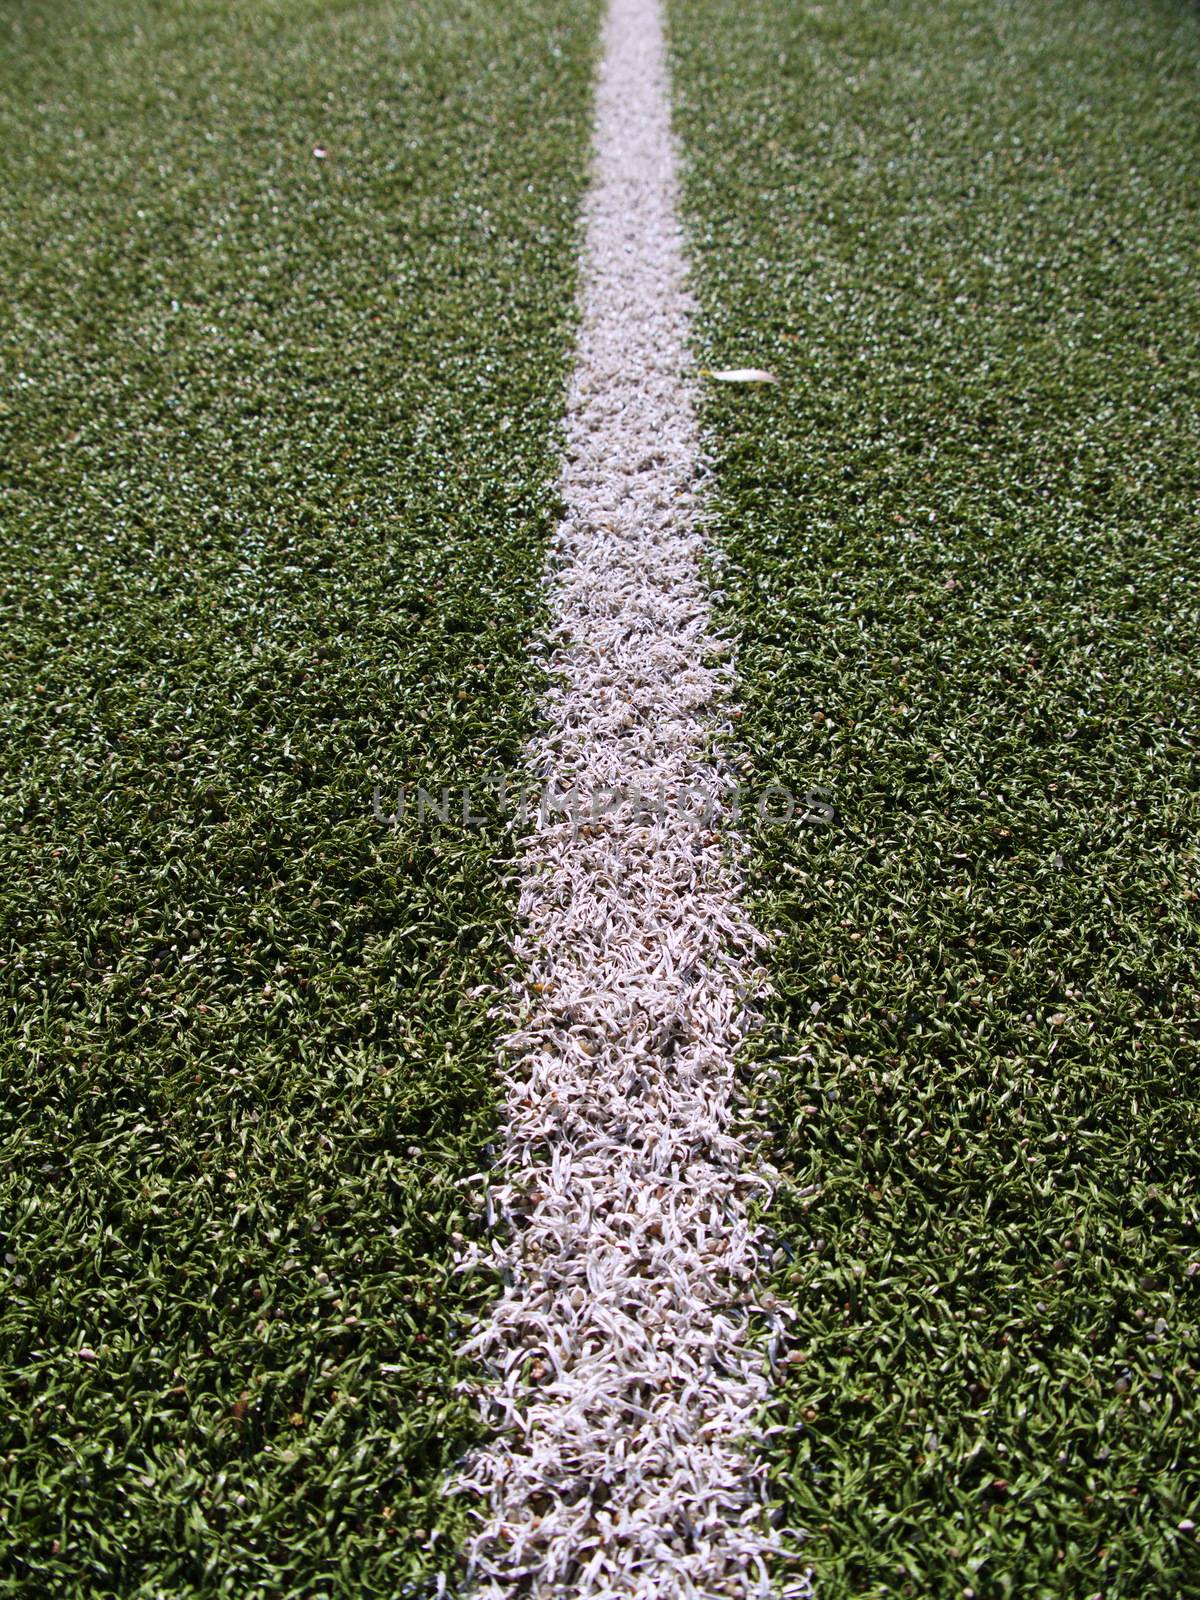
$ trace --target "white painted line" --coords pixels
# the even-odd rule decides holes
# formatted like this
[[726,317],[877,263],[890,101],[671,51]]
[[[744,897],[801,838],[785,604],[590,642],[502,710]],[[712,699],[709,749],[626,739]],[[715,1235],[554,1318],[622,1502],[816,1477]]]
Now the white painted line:
[[755,1186],[750,1146],[739,1134],[732,1056],[748,1022],[756,941],[743,910],[728,841],[704,825],[703,809],[728,795],[732,780],[707,758],[732,669],[713,634],[700,571],[699,445],[686,346],[689,314],[658,0],[610,0],[597,95],[594,178],[587,205],[580,345],[568,402],[563,520],[548,568],[561,682],[544,699],[545,730],[529,754],[532,777],[590,797],[624,785],[667,802],[656,816],[629,802],[577,830],[568,817],[539,822],[523,853],[517,953],[524,971],[506,1044],[506,1136],[495,1203],[502,1227],[492,1253],[509,1286],[468,1350],[489,1372],[488,1407],[501,1435],[467,1464],[461,1483],[486,1503],[467,1554],[480,1595],[696,1596],[765,1594],[775,1537],[761,1521],[762,1473],[739,1448],[767,1394],[762,1357],[749,1347],[746,1318],[760,1245],[745,1211]]

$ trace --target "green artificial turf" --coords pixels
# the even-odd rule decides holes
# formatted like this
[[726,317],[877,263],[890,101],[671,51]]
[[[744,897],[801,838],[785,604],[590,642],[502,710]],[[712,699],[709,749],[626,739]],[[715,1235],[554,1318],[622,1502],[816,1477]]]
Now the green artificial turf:
[[463,1517],[439,1486],[474,1427],[453,1348],[481,1296],[453,1275],[453,1238],[473,1210],[460,1180],[477,1166],[494,1111],[486,985],[504,955],[509,904],[498,815],[477,831],[375,820],[371,796],[426,777],[449,783],[514,763],[531,713],[526,643],[541,621],[537,576],[555,510],[556,428],[571,337],[578,209],[586,162],[597,6],[572,0],[344,0],[12,0],[0,21],[0,260],[7,314],[0,325],[0,732],[7,752],[0,784],[0,1594],[33,1597],[398,1597],[453,1560]]
[[822,1600],[899,1595],[1148,1600],[1200,1595],[1200,1271],[1195,747],[1200,596],[1200,207],[1200,15],[1180,0],[962,0],[951,7],[922,0],[672,0],[673,49],[705,360],[774,369],[777,390],[713,391],[706,413],[717,473],[726,618],[741,630],[742,753],[750,789],[772,780],[835,791],[835,825],[755,829],[752,885],[759,917],[780,935],[772,960],[775,993],[755,1080],[790,1179],[776,1206],[778,1290],[797,1312],[770,1449],[781,1516],[808,1529],[806,1550]]

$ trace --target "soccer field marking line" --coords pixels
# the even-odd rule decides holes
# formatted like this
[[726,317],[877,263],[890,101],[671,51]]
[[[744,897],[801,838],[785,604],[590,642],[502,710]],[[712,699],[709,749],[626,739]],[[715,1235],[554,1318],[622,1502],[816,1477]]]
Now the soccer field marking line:
[[[501,1432],[466,1463],[460,1483],[485,1503],[467,1553],[477,1594],[678,1596],[766,1594],[778,1539],[761,1518],[765,1470],[740,1448],[768,1394],[762,1355],[752,1347],[747,1320],[763,1243],[747,1214],[757,1177],[751,1143],[739,1126],[733,1054],[750,1020],[758,941],[742,906],[736,860],[712,822],[734,785],[711,751],[731,679],[729,656],[712,629],[702,573],[700,449],[687,345],[689,315],[661,16],[657,0],[610,0],[597,90],[593,180],[586,206],[579,346],[568,398],[562,491],[566,507],[548,562],[557,676],[542,702],[544,728],[528,754],[534,778],[605,802],[595,820],[541,813],[522,853],[516,954],[523,972],[504,1043],[505,1129],[493,1202],[502,1226],[488,1256],[507,1286],[467,1351],[486,1370],[488,1416]],[[612,800],[619,788],[657,797],[659,807]]]

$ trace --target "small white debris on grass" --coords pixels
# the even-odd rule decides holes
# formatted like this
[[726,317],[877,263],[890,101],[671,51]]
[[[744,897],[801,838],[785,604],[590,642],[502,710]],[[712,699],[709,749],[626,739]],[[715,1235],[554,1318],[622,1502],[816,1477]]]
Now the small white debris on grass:
[[760,383],[775,384],[779,381],[775,375],[763,369],[753,368],[736,368],[730,369],[708,370],[705,375],[718,382],[733,384],[756,384]]
[[[489,1199],[499,1225],[490,1258],[507,1288],[467,1350],[486,1371],[482,1404],[498,1435],[466,1463],[459,1484],[483,1502],[467,1556],[479,1595],[684,1597],[768,1595],[779,1535],[765,1525],[763,1467],[742,1450],[768,1394],[763,1355],[750,1345],[748,1322],[763,1243],[748,1220],[748,1200],[767,1180],[753,1171],[749,1138],[739,1126],[733,1059],[754,999],[756,937],[741,906],[737,861],[703,815],[734,783],[709,754],[733,667],[713,635],[701,573],[700,452],[687,355],[688,314],[658,0],[611,0],[597,101],[594,181],[588,202],[580,345],[568,403],[563,493],[568,512],[554,539],[548,578],[555,624],[555,684],[543,702],[545,729],[528,754],[531,774],[587,796],[623,787],[670,800],[655,814],[627,802],[577,825],[559,813],[540,818],[522,853],[517,956],[524,975],[507,1011],[505,1140]],[[802,1576],[785,1592],[808,1593]]]

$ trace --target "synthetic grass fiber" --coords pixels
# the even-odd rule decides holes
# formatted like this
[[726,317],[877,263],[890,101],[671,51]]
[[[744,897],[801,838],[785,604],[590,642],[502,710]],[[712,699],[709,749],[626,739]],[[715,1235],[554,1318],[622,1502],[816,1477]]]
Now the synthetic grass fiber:
[[674,0],[670,14],[704,361],[772,369],[778,389],[713,392],[705,417],[717,469],[725,617],[741,631],[742,756],[750,783],[834,790],[836,825],[755,829],[752,880],[758,926],[780,930],[771,966],[776,999],[752,1068],[791,1179],[774,1208],[778,1289],[797,1314],[769,1442],[780,1517],[804,1527],[821,1596],[1173,1597],[1200,1594],[1198,1113],[1195,856],[1200,440],[1196,425],[1200,355],[1200,19],[1192,5],[1121,0],[932,4],[909,0]]
[[399,1596],[454,1559],[463,1513],[439,1488],[475,1428],[454,1352],[490,1287],[466,1290],[451,1268],[468,1203],[458,1181],[478,1165],[494,1114],[492,1036],[477,989],[493,980],[511,932],[499,812],[475,831],[373,817],[374,784],[389,805],[402,782],[449,783],[513,766],[528,730],[545,539],[557,513],[557,432],[573,328],[578,207],[585,172],[597,11],[569,0],[367,3],[14,0],[0,23],[0,259],[6,295],[0,411],[0,721],[7,754],[0,787],[1,1069],[0,1594],[26,1596]]

